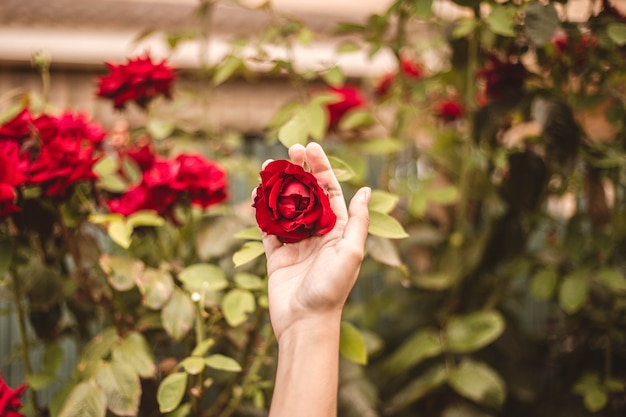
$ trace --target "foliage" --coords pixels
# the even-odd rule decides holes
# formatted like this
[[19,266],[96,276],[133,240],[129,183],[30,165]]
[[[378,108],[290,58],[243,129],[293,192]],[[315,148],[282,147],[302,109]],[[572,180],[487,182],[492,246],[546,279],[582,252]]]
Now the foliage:
[[[391,55],[399,68],[375,79],[349,80],[333,62],[313,71],[300,71],[295,62],[269,52],[281,47],[289,58],[297,44],[306,48],[318,36],[297,19],[274,12],[268,2],[257,12],[271,14],[271,24],[254,38],[237,41],[219,64],[174,77],[158,62],[159,82],[194,76],[210,89],[253,72],[252,63],[265,63],[270,76],[285,77],[299,94],[297,100],[285,105],[263,131],[268,149],[316,140],[323,144],[348,197],[359,185],[373,186],[368,254],[342,324],[340,411],[343,416],[547,416],[624,415],[626,362],[625,190],[624,74],[626,70],[626,17],[612,1],[598,2],[584,22],[567,20],[568,1],[455,0],[447,4],[458,12],[454,20],[437,15],[439,1],[397,0],[384,12],[359,23],[345,22],[336,27],[337,54]],[[70,183],[48,182],[66,176],[42,177],[0,174],[11,193],[0,195],[0,272],[8,284],[2,290],[13,302],[20,318],[28,320],[47,356],[41,367],[30,363],[27,324],[22,322],[22,348],[32,407],[60,416],[148,415],[195,416],[264,415],[271,395],[274,347],[267,315],[266,279],[259,232],[251,221],[251,206],[227,199],[222,169],[252,191],[261,162],[244,155],[242,132],[221,133],[157,115],[152,106],[175,107],[178,90],[162,84],[154,90],[141,89],[129,97],[150,115],[145,125],[106,134],[105,145],[82,132],[79,149],[89,149],[86,168]],[[43,121],[65,120],[31,94],[2,116],[2,132],[45,152]],[[72,379],[50,405],[38,404],[32,394],[54,382],[62,354],[57,341],[74,337],[81,353]],[[177,176],[183,164],[175,144],[190,139],[205,154],[192,165],[217,174],[197,189],[201,176]],[[164,34],[173,50],[196,35]],[[25,107],[30,113],[26,131],[11,129],[23,119]],[[174,102],[161,102],[144,91],[159,91]],[[209,16],[213,2],[202,2],[197,13]],[[311,87],[321,80],[329,86],[326,92]],[[48,65],[39,61],[45,82]]]

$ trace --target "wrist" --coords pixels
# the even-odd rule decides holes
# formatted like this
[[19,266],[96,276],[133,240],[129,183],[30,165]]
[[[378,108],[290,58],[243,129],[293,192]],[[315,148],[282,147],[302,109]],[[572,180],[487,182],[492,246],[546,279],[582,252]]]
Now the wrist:
[[333,311],[299,319],[283,330],[280,335],[277,335],[277,341],[279,346],[279,350],[308,348],[310,346],[320,346],[319,344],[335,343],[338,347],[341,321],[341,311]]

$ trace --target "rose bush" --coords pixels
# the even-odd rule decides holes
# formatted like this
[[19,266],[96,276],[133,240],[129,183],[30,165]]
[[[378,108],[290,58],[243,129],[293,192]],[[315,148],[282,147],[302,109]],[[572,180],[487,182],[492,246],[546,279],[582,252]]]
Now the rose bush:
[[255,213],[257,222],[262,231],[270,235],[276,235],[282,243],[294,243],[313,236],[320,236],[326,234],[332,230],[336,222],[336,215],[332,210],[328,196],[311,173],[307,172],[300,166],[285,160],[277,160],[269,163],[261,172],[261,184],[256,188],[254,201]]

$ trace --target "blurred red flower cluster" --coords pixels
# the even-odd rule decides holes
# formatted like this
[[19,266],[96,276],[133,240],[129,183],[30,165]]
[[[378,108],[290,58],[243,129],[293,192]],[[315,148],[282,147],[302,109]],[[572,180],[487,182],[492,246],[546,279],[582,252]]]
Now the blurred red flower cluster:
[[[422,78],[424,74],[424,70],[421,64],[405,56],[400,58],[400,71],[402,75],[410,79],[417,80]],[[384,97],[388,95],[395,79],[398,73],[392,72],[385,75],[379,80],[374,89],[374,94],[378,97]]]
[[328,92],[336,96],[338,98],[327,105],[327,111],[329,119],[329,127],[331,128],[335,127],[350,110],[366,106],[367,102],[364,93],[357,87],[348,85],[341,87],[331,87]]
[[524,88],[524,83],[529,74],[523,64],[510,56],[505,59],[502,59],[492,54],[489,58],[488,64],[477,72],[477,78],[485,80],[485,88],[484,93],[487,100],[497,101],[509,97],[518,97],[522,95]]
[[14,389],[7,385],[3,378],[0,375],[0,417],[24,417],[24,414],[20,413],[19,410],[22,406],[20,397],[27,387],[25,384],[23,384]]

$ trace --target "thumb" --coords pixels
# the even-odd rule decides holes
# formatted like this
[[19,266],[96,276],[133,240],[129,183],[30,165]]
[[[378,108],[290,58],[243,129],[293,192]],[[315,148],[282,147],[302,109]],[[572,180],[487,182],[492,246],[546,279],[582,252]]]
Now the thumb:
[[355,245],[355,247],[363,248],[368,234],[369,220],[369,213],[368,206],[371,196],[371,189],[368,187],[364,187],[359,189],[350,202],[348,213],[349,217],[344,232],[344,239],[351,245]]

